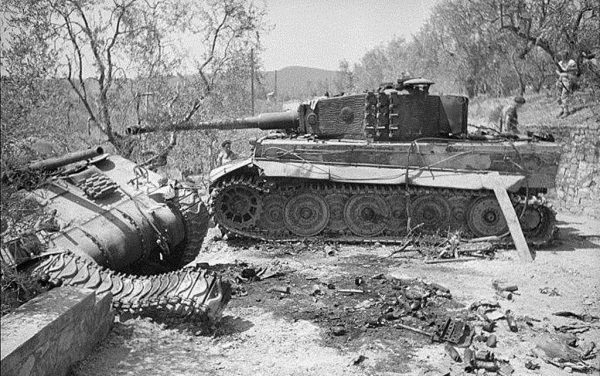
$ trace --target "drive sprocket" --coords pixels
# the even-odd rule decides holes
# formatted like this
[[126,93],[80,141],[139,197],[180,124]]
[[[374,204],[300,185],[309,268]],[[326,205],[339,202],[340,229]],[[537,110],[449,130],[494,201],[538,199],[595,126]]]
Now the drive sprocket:
[[242,230],[248,229],[255,225],[261,214],[262,208],[262,200],[258,190],[248,185],[237,184],[233,184],[225,187],[217,193],[214,202],[214,214],[217,222],[231,228]]

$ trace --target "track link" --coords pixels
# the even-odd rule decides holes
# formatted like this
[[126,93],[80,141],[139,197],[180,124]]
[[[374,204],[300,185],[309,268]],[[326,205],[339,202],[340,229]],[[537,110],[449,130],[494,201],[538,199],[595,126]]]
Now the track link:
[[[321,197],[327,202],[329,223],[312,238],[330,241],[356,243],[401,243],[409,232],[407,202],[410,209],[410,228],[420,225],[419,230],[423,233],[444,233],[450,231],[460,232],[462,238],[470,238],[502,234],[508,231],[495,198],[492,192],[483,190],[474,191],[454,189],[409,186],[407,191],[404,185],[396,186],[323,182],[308,180],[280,179],[261,179],[252,175],[225,178],[212,189],[210,201],[210,209],[216,221],[225,231],[244,237],[265,241],[292,242],[305,240],[306,236],[301,236],[294,220],[289,213],[300,214],[302,210],[288,210],[291,199],[300,195]],[[556,229],[554,211],[536,197],[524,197],[511,193],[511,198],[519,216],[526,212],[530,222],[537,221],[538,225],[523,226],[524,235],[531,245],[540,246],[552,241]],[[234,211],[224,203],[223,192],[240,191],[242,186],[259,206],[254,217],[239,223],[230,214],[230,220],[223,221],[222,207]],[[322,215],[312,215],[310,206],[306,211],[307,226],[311,226],[310,220],[320,221]],[[473,214],[480,214],[476,219],[489,221],[483,226],[473,226]],[[313,212],[321,213],[320,200],[314,199]],[[474,208],[474,203],[477,199],[484,200],[477,207],[479,213]],[[306,232],[311,233],[318,228],[307,227]],[[369,221],[359,219],[362,214],[367,218],[375,218]],[[525,224],[524,215],[520,221]],[[302,224],[302,219],[298,219],[298,224]],[[298,206],[296,199],[292,204]],[[288,223],[284,226],[274,224]]]
[[33,274],[38,276],[42,280],[58,285],[74,286],[94,290],[98,295],[110,292],[113,296],[113,306],[117,309],[132,312],[139,312],[157,310],[165,310],[172,314],[189,317],[203,321],[213,322],[218,321],[224,308],[231,297],[230,285],[214,273],[197,268],[187,268],[168,273],[149,276],[136,276],[120,273],[104,268],[93,262],[66,251],[60,253],[45,255],[43,261],[34,267]]

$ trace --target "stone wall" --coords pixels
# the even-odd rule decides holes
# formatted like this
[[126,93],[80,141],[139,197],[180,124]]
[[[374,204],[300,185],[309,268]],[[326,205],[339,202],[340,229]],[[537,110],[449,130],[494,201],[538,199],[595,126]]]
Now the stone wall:
[[52,290],[33,299],[2,318],[1,325],[1,376],[24,375],[67,375],[72,364],[85,358],[108,333],[114,320],[114,313],[111,309],[112,296],[108,294],[97,298],[93,291],[71,287],[60,287]]
[[562,153],[556,180],[556,193],[552,200],[559,209],[567,210],[573,213],[581,213],[596,218],[600,218],[600,121],[597,120],[584,126],[580,125],[573,125],[562,128],[550,128],[543,130],[553,134],[562,148]]

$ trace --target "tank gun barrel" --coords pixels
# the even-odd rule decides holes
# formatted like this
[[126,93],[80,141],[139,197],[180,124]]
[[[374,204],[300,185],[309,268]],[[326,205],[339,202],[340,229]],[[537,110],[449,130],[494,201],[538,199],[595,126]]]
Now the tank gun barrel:
[[54,169],[76,162],[84,160],[95,157],[104,153],[103,147],[98,146],[92,148],[80,151],[69,153],[59,157],[51,158],[29,164],[26,168],[27,169],[35,170],[40,169]]
[[289,129],[297,129],[299,126],[299,114],[296,111],[292,112],[286,112],[264,113],[254,116],[237,119],[199,122],[190,122],[170,127],[160,128],[154,128],[128,127],[126,131],[129,135],[155,132],[160,130],[169,131],[180,131],[203,130],[209,129],[226,130],[243,129],[256,128],[264,130]]

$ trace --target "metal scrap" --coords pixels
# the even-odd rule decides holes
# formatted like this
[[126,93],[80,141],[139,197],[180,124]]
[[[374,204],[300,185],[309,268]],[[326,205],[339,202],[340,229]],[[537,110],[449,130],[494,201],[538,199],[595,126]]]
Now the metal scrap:
[[449,342],[455,344],[460,347],[465,347],[469,346],[472,340],[474,333],[470,325],[463,321],[450,318],[438,321],[436,324],[436,328],[432,337],[434,341],[445,342]]
[[561,296],[561,295],[556,288],[551,288],[547,286],[539,289],[540,293],[545,294],[551,296]]
[[444,347],[446,352],[449,356],[450,358],[456,362],[461,362],[462,360],[458,352],[454,347],[447,343],[446,343]]
[[586,322],[593,322],[598,321],[599,317],[588,314],[578,314],[568,311],[561,311],[557,312],[554,312],[553,315],[556,316],[573,318]]
[[518,327],[514,318],[511,311],[509,310],[508,309],[505,313],[505,318],[507,322],[508,328],[509,326],[510,331],[515,332],[516,332],[518,331]]

